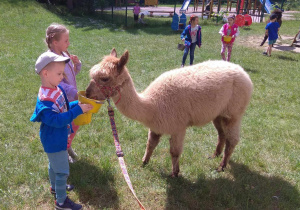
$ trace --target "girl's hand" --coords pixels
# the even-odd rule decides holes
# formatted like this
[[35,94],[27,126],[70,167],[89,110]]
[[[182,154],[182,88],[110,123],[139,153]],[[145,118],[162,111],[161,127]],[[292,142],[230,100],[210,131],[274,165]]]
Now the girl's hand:
[[70,55],[70,58],[74,64],[75,65],[80,63],[80,62],[77,56],[75,55]]
[[184,43],[185,39],[185,38],[183,38],[182,40]]
[[83,104],[79,102],[78,104],[82,110],[83,112],[84,113],[85,113],[91,110],[92,108],[93,110],[93,106],[90,104]]

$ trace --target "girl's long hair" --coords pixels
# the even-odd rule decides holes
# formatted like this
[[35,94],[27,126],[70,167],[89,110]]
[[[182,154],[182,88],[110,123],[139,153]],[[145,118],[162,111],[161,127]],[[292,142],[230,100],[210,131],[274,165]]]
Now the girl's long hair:
[[52,23],[46,30],[46,37],[45,41],[49,49],[51,50],[51,45],[54,40],[59,42],[61,35],[62,34],[70,31],[63,25],[55,23]]
[[[50,51],[51,49],[52,51],[52,47],[51,46],[53,41],[59,41],[61,37],[61,34],[66,33],[70,32],[69,31],[65,26],[60,24],[54,23],[52,23],[46,30],[46,37],[45,41]],[[67,82],[68,80],[67,75],[64,73],[63,72],[64,78]],[[69,57],[70,57],[70,54],[67,52],[66,52]]]

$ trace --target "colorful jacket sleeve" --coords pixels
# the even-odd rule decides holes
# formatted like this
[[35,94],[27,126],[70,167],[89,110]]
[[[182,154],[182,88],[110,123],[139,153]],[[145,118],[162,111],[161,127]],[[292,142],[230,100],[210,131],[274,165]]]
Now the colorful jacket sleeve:
[[35,111],[30,120],[33,122],[42,122],[49,126],[57,128],[60,128],[65,126],[69,124],[79,115],[83,113],[82,110],[79,105],[74,105],[77,103],[75,102],[71,102],[70,105],[70,110],[66,112],[62,113],[58,113],[52,108],[53,104],[55,106],[53,102],[47,101],[41,101],[38,99]]

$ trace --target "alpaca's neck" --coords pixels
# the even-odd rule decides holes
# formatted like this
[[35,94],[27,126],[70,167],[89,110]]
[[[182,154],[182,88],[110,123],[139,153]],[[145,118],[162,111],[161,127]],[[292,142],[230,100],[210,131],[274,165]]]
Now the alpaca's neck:
[[[129,77],[121,86],[120,89],[120,94],[118,94],[113,97],[112,98],[118,109],[121,113],[130,118],[141,122],[147,122],[150,115],[149,112],[154,109],[151,106],[151,102],[150,102],[144,97],[136,92],[133,82],[130,76]],[[117,104],[115,103],[119,100]]]

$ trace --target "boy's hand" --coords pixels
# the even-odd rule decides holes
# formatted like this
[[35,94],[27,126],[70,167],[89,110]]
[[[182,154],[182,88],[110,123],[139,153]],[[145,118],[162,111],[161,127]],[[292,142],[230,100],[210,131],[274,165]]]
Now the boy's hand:
[[185,38],[183,38],[182,40],[184,43],[185,39]]
[[83,112],[84,113],[85,113],[91,110],[92,108],[93,110],[93,106],[90,104],[85,104],[79,103],[78,105],[80,106]]

